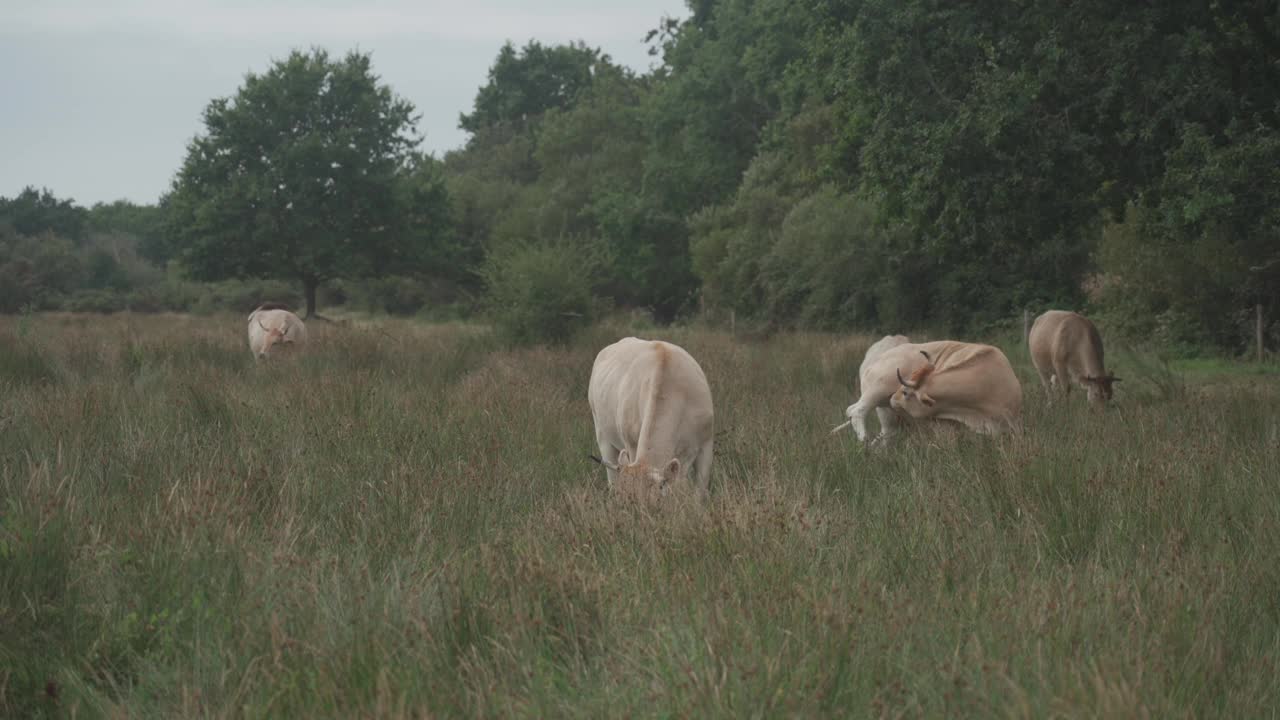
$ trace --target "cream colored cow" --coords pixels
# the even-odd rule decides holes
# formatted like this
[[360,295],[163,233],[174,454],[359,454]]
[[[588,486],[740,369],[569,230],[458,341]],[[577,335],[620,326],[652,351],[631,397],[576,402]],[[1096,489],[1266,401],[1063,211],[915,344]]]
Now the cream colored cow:
[[1050,310],[1038,317],[1030,330],[1028,341],[1031,357],[1044,386],[1051,398],[1058,387],[1063,394],[1069,393],[1072,383],[1078,384],[1085,388],[1089,402],[1102,407],[1113,395],[1112,384],[1121,380],[1105,370],[1103,345],[1100,335],[1092,322],[1080,314],[1068,311]]
[[860,371],[861,394],[858,401],[846,410],[847,422],[833,429],[833,433],[851,424],[860,440],[866,440],[865,418],[872,408],[876,409],[883,429],[877,441],[887,441],[896,433],[898,415],[906,415],[916,419],[939,419],[959,422],[976,431],[986,433],[1000,432],[1016,424],[1020,420],[1022,400],[1021,386],[1006,356],[994,346],[946,340],[919,344],[899,341],[902,336],[884,338],[870,349]]
[[267,358],[275,348],[288,346],[301,347],[307,342],[307,331],[304,323],[299,317],[290,311],[269,305],[263,305],[251,313],[248,320],[248,336],[250,348],[256,358],[261,359]]
[[[833,433],[847,426],[852,425],[859,440],[866,441],[866,415],[874,408],[880,423],[881,433],[877,438],[886,440],[896,432],[896,418],[888,402],[888,398],[872,398],[864,392],[857,403],[846,410],[849,421],[833,429]],[[868,369],[872,367],[877,359],[887,351],[910,342],[908,337],[903,335],[887,335],[870,346],[865,354],[859,370],[859,387],[866,388],[869,382]],[[863,398],[869,402],[863,404]]]
[[671,343],[627,337],[600,350],[593,365],[588,394],[600,455],[597,459],[606,467],[610,488],[643,495],[666,494],[672,487],[696,477],[696,488],[704,497],[708,489],[713,457],[713,407],[710,387],[700,365],[683,349]]

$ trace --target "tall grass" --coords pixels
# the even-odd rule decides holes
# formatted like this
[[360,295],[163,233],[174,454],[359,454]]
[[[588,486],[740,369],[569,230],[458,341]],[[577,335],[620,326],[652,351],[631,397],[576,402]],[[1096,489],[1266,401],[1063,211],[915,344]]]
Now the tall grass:
[[1047,406],[1021,348],[1007,348],[1028,393],[1024,429],[1001,439],[916,427],[885,453],[827,433],[853,398],[856,370],[870,338],[800,333],[747,344],[713,331],[676,329],[661,333],[698,357],[714,386],[719,436],[710,500],[650,508],[611,497],[586,454],[594,449],[585,388],[595,351],[627,330],[599,325],[568,349],[506,350],[483,328],[390,321],[356,326],[312,325],[309,351],[281,362],[255,363],[246,347],[241,317],[125,316],[86,323],[74,316],[50,316],[19,338],[13,319],[0,319],[0,716],[332,717],[441,715],[550,717],[677,716],[1263,716],[1280,703],[1280,497],[1277,383],[1265,376],[1191,384],[1181,393],[1140,390],[1143,369],[1122,364],[1116,404],[1105,413],[1090,412],[1082,395]]

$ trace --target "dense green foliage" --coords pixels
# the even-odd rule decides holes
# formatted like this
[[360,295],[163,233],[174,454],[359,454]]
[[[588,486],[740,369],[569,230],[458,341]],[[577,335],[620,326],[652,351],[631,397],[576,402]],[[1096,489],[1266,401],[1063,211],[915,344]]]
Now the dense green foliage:
[[491,253],[483,270],[483,278],[490,289],[488,310],[497,330],[509,341],[519,344],[567,342],[582,328],[591,323],[599,308],[593,292],[600,263],[592,257],[591,250],[575,243],[563,241],[555,244],[530,244],[510,243]]
[[[1003,324],[1027,308],[1087,306],[1137,335],[1163,326],[1166,336],[1190,347],[1240,348],[1246,344],[1244,314],[1259,302],[1273,319],[1280,309],[1280,228],[1274,213],[1280,75],[1277,10],[1267,3],[1129,5],[1118,11],[1107,3],[954,6],[916,1],[711,0],[692,4],[688,21],[665,21],[651,35],[663,62],[649,75],[591,72],[592,81],[497,133],[477,132],[466,149],[447,158],[449,177],[475,218],[462,231],[480,247],[512,237],[538,242],[571,233],[607,247],[616,283],[605,292],[622,304],[651,306],[661,318],[696,308],[692,293],[700,287],[702,307],[777,326],[898,328],[930,324],[962,332]],[[478,116],[495,95],[521,97],[538,93],[530,78],[557,75],[543,48],[531,45],[522,55],[507,46],[475,103]],[[576,46],[582,64],[610,65]]]
[[849,435],[833,437],[869,336],[786,333],[748,345],[720,332],[677,329],[663,335],[691,350],[706,371],[716,400],[716,454],[709,502],[647,509],[608,495],[603,471],[584,457],[594,449],[586,391],[591,362],[602,344],[638,330],[618,323],[595,327],[567,347],[508,350],[483,329],[392,320],[349,326],[314,322],[307,354],[257,367],[245,344],[243,317],[121,317],[0,318],[0,713],[4,717],[752,717],[1267,717],[1280,702],[1280,502],[1272,471],[1280,462],[1277,366],[1229,365],[1180,385],[1109,352],[1110,365],[1127,379],[1110,411],[1092,414],[1081,396],[1047,407],[1024,352],[1006,347],[1029,393],[1024,432],[997,438],[910,429],[888,453],[863,453]]
[[0,222],[17,234],[30,237],[43,233],[51,233],[71,241],[79,241],[83,239],[88,220],[88,212],[70,199],[59,199],[47,188],[38,191],[30,186],[11,199],[0,197]]
[[[24,241],[46,231],[77,246],[106,224],[132,237],[135,256],[199,278],[254,277],[300,278],[308,296],[337,276],[361,305],[414,313],[430,306],[496,308],[515,291],[491,285],[506,276],[485,271],[514,250],[571,243],[597,258],[591,293],[618,306],[647,309],[661,322],[696,313],[760,326],[892,330],[928,326],[964,334],[1007,325],[1027,310],[1069,306],[1106,319],[1110,330],[1159,340],[1180,352],[1240,351],[1251,343],[1251,309],[1262,304],[1271,345],[1280,337],[1280,9],[1268,2],[1127,4],[1038,0],[1012,5],[895,0],[690,0],[687,19],[658,18],[648,36],[655,66],[637,74],[586,43],[503,45],[459,126],[471,132],[467,144],[438,161],[413,154],[412,108],[376,82],[365,54],[331,62],[322,52],[295,53],[206,111],[207,134],[196,139],[171,193],[158,207],[97,206],[93,216],[44,190],[0,202],[0,273],[21,279],[3,300],[7,308],[86,291],[117,294],[128,282],[101,252],[78,274],[47,271],[67,244]],[[366,288],[349,281],[373,274]]]
[[[1135,318],[1167,311],[1190,313],[1188,328],[1219,344],[1239,346],[1241,332],[1234,315],[1256,301],[1280,310],[1280,284],[1246,270],[1280,253],[1276,207],[1276,143],[1280,136],[1280,12],[1265,2],[1128,4],[1035,2],[1021,5],[961,5],[873,0],[815,4],[820,88],[839,110],[836,171],[880,199],[888,216],[905,220],[912,229],[912,244],[940,266],[928,276],[932,315],[957,326],[999,318],[1022,306],[1081,302],[1081,281],[1095,268],[1124,284]],[[1115,222],[1126,204],[1138,205],[1132,236],[1163,261],[1158,268],[1096,262],[1090,257],[1101,222]],[[1194,291],[1179,286],[1188,265],[1199,268]],[[1118,261],[1123,251],[1100,258]]]

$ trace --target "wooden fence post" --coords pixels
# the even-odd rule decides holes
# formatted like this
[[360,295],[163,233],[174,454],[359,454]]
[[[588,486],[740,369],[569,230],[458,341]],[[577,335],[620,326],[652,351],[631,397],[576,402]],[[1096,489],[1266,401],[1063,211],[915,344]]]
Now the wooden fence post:
[[1255,329],[1257,353],[1257,360],[1259,363],[1263,362],[1264,356],[1264,334],[1263,307],[1262,303],[1257,303],[1255,308],[1256,314],[1256,324]]

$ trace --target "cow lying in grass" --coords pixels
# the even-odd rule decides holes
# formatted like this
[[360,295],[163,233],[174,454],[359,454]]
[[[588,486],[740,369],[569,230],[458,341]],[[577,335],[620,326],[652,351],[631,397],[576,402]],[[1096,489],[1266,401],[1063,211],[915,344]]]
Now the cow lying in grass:
[[307,330],[302,320],[292,312],[272,304],[264,304],[250,314],[248,320],[248,336],[250,348],[256,358],[265,359],[274,351],[287,347],[301,347],[307,342]]

